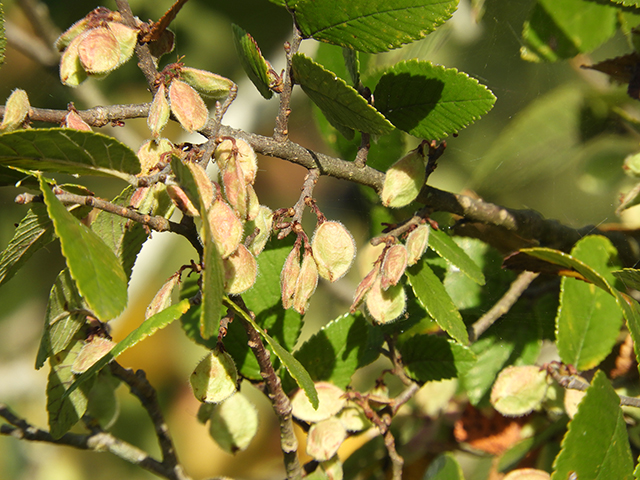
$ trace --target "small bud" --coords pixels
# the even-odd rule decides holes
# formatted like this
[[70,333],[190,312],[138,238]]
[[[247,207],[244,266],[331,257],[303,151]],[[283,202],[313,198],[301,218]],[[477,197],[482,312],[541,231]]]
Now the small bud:
[[164,84],[161,83],[156,92],[152,101],[147,119],[147,123],[154,139],[158,139],[162,130],[165,128],[170,116],[170,108],[169,103],[166,97],[166,90]]
[[160,289],[156,294],[146,310],[145,315],[145,320],[165,309],[171,305],[171,296],[174,289],[180,282],[180,274],[174,274],[169,279]]
[[5,112],[0,126],[0,130],[6,132],[12,131],[20,127],[26,119],[30,109],[30,104],[26,91],[19,89],[15,89],[10,95],[6,101]]
[[91,127],[85,122],[75,110],[70,110],[67,114],[61,126],[67,128],[69,128],[81,131],[92,131]]
[[264,206],[260,206],[259,211],[255,218],[246,224],[245,229],[246,234],[250,235],[255,231],[256,227],[259,231],[248,246],[249,251],[255,256],[259,255],[265,247],[271,233],[273,218],[273,214],[270,208]]
[[312,242],[313,257],[315,258],[318,268],[319,275],[332,282],[336,281],[340,278],[348,271],[352,264],[356,254],[355,241],[349,232],[341,223],[333,221],[326,221],[319,225],[314,234]]
[[62,83],[67,86],[76,87],[86,79],[87,75],[79,59],[78,47],[80,43],[84,38],[84,34],[75,37],[64,51],[60,61],[60,78]]
[[208,111],[206,106],[199,94],[191,87],[185,83],[179,80],[173,80],[169,87],[169,97],[171,110],[184,129],[191,133],[202,129],[206,125],[208,118]]
[[323,462],[328,460],[335,456],[339,448],[347,437],[347,431],[339,420],[335,418],[331,418],[322,421],[311,426],[308,434],[306,452],[313,458],[318,461]]
[[427,224],[421,224],[408,235],[406,243],[406,247],[408,252],[408,257],[407,262],[408,266],[415,265],[423,255],[427,249],[430,230],[430,226]]
[[181,188],[176,185],[167,185],[166,191],[173,202],[183,213],[189,216],[194,217],[200,216],[199,209],[194,206],[186,194]]
[[224,139],[217,147],[214,153],[215,158],[221,171],[225,169],[230,160],[235,156],[240,163],[240,166],[244,174],[245,183],[249,184],[253,184],[255,180],[258,166],[256,154],[248,143],[240,139]]
[[346,404],[345,392],[341,389],[333,384],[328,382],[316,382],[315,386],[319,401],[317,410],[313,407],[303,389],[298,390],[294,395],[291,401],[292,411],[293,416],[307,423],[315,423],[329,418],[341,411]]
[[148,140],[138,150],[137,155],[141,164],[141,175],[149,175],[165,157],[165,163],[171,157],[163,156],[173,151],[173,144],[168,139],[162,138],[156,141]]
[[356,289],[353,302],[350,308],[350,312],[354,313],[372,287],[374,282],[378,279],[380,269],[378,264],[370,271],[360,283]]
[[183,66],[180,70],[180,78],[202,94],[209,97],[219,100],[226,98],[229,94],[230,90],[234,84],[231,80],[216,74],[206,71]]
[[107,338],[101,337],[96,335],[88,342],[83,345],[72,365],[71,368],[72,373],[79,374],[86,372],[90,367],[112,350],[116,343]]
[[293,299],[293,307],[298,313],[303,314],[305,313],[308,306],[309,299],[315,291],[318,281],[318,269],[316,263],[310,250],[305,248],[303,258],[295,288]]
[[545,397],[548,387],[546,371],[537,366],[510,366],[502,370],[498,376],[492,388],[490,400],[494,408],[504,416],[520,416],[528,414],[534,410],[539,409]]
[[225,275],[224,289],[226,294],[233,295],[237,295],[242,293],[252,287],[255,282],[257,274],[257,264],[256,260],[249,250],[244,245],[240,244],[234,253],[227,258],[223,260]]
[[406,247],[401,244],[396,244],[389,248],[386,253],[382,264],[381,273],[381,286],[383,290],[387,290],[390,286],[397,285],[406,270],[408,253]]
[[138,30],[127,26],[118,22],[108,22],[107,24],[117,41],[119,49],[118,67],[128,61],[132,57],[138,38]]
[[381,197],[383,205],[388,207],[397,208],[405,206],[414,201],[425,183],[426,167],[424,155],[421,148],[419,147],[399,160],[388,169],[385,176]]
[[103,27],[99,27],[88,30],[83,36],[78,46],[78,53],[81,64],[88,75],[98,75],[108,73],[117,67],[120,56],[120,48],[114,34],[107,28]]
[[244,176],[238,160],[227,162],[221,173],[226,198],[240,219],[245,219],[247,215],[247,189],[244,180]]
[[386,290],[382,289],[380,276],[374,282],[369,292],[366,297],[365,304],[372,318],[379,323],[389,323],[401,316],[406,307],[406,295],[402,285],[391,286]]
[[259,215],[261,206],[255,190],[251,184],[246,184],[247,196],[247,214],[246,218],[249,222],[253,220]]
[[210,353],[199,363],[190,377],[190,381],[194,395],[199,401],[206,403],[220,403],[234,394],[237,390],[237,372],[235,364],[231,356],[227,353],[216,348]]
[[229,257],[239,246],[242,240],[243,232],[243,224],[228,204],[220,198],[213,201],[208,213],[212,236],[218,250],[223,259]]
[[209,433],[219,446],[228,453],[234,454],[247,448],[257,432],[258,428],[258,413],[254,405],[240,392],[238,392],[219,404],[215,406],[210,417]]
[[295,291],[296,285],[300,272],[300,245],[296,243],[286,259],[281,272],[281,288],[283,309],[289,309],[293,304],[293,298]]

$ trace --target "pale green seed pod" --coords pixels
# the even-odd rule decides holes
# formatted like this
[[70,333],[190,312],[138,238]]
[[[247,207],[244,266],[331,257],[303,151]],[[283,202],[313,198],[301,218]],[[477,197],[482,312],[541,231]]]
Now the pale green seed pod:
[[135,29],[118,22],[108,22],[107,25],[113,34],[117,41],[119,49],[119,54],[117,66],[119,66],[127,62],[133,55],[137,42],[139,30]]
[[297,280],[293,297],[293,307],[298,313],[303,314],[306,312],[310,298],[314,293],[318,283],[318,268],[311,252],[307,249],[305,249],[299,275]]
[[255,190],[251,184],[246,184],[247,196],[247,212],[246,218],[249,222],[253,220],[259,215],[261,206]]
[[390,247],[387,251],[383,260],[381,270],[381,286],[383,290],[387,290],[391,286],[397,285],[406,270],[408,253],[406,247],[401,244],[397,244]]
[[226,98],[234,84],[231,80],[216,74],[206,71],[188,67],[182,67],[180,70],[180,79],[187,83],[203,95],[219,100]]
[[208,120],[208,110],[204,102],[198,93],[189,85],[179,80],[174,79],[169,86],[169,99],[171,111],[182,126],[186,130],[190,133],[200,130],[205,126]]
[[333,282],[344,276],[351,266],[356,255],[356,249],[355,242],[352,236],[346,228],[341,223],[333,221],[326,221],[319,225],[314,234],[312,241],[312,246],[313,256],[317,265],[319,275],[328,280]]
[[249,250],[241,243],[234,253],[227,258],[223,260],[225,276],[224,286],[225,292],[230,295],[237,295],[244,292],[253,286],[256,280],[258,266],[255,258]]
[[371,289],[374,283],[378,278],[380,270],[379,264],[377,264],[365,277],[359,284],[356,289],[353,302],[350,308],[350,312],[354,314],[358,307],[364,300],[366,296]]
[[365,304],[370,315],[375,321],[382,324],[391,322],[400,317],[406,308],[406,295],[402,285],[391,286],[386,290],[382,289],[380,276],[378,277],[372,286],[365,299]]
[[0,126],[0,130],[4,132],[9,132],[21,127],[29,114],[30,104],[27,93],[23,90],[19,89],[15,89],[8,98],[5,105],[5,112]]
[[180,282],[180,274],[174,274],[169,279],[160,289],[156,294],[147,308],[145,312],[145,320],[169,307],[172,301],[171,297],[174,289]]
[[141,164],[141,175],[149,175],[157,166],[159,162],[163,161],[167,162],[170,158],[165,155],[173,151],[173,145],[167,138],[161,138],[156,141],[149,140],[142,144],[137,153],[139,159]]
[[253,184],[256,177],[258,166],[256,154],[248,143],[241,139],[236,139],[232,140],[227,138],[218,145],[214,153],[216,161],[221,171],[225,169],[230,160],[235,157],[240,162],[240,166],[244,174],[245,184]]
[[83,36],[78,46],[78,53],[81,64],[86,73],[90,75],[101,75],[110,72],[117,67],[120,56],[120,48],[117,40],[111,30],[105,27],[99,27],[88,30]]
[[636,153],[626,157],[623,164],[623,169],[627,175],[634,177],[640,177],[640,153]]
[[290,309],[293,305],[293,298],[297,282],[300,272],[300,245],[296,244],[285,260],[280,278],[282,299],[283,309]]
[[86,372],[90,367],[112,350],[116,343],[107,338],[101,337],[96,335],[88,342],[83,345],[78,355],[75,359],[71,367],[72,374],[80,374]]
[[[524,468],[510,471],[507,475],[504,476],[502,480],[550,480],[551,478],[550,474],[546,471],[532,468]],[[567,480],[572,480],[570,475]]]
[[332,458],[336,455],[339,448],[347,437],[347,431],[339,420],[335,418],[331,418],[322,421],[311,426],[308,434],[306,450],[307,454],[316,460],[322,462],[326,461]]
[[291,400],[292,412],[293,416],[307,423],[315,423],[332,417],[342,410],[346,404],[345,392],[334,384],[327,382],[315,382],[315,386],[318,397],[318,409],[314,408],[310,402],[305,392],[301,389],[296,392]]
[[256,434],[258,429],[258,412],[254,406],[240,391],[233,395],[218,405],[215,405],[210,416],[209,433],[210,435],[222,449],[231,454],[234,454],[247,448]]
[[70,110],[65,117],[62,127],[69,128],[76,130],[83,131],[92,131],[91,127],[85,122],[75,110]]
[[371,422],[367,417],[363,409],[355,403],[348,401],[343,409],[338,413],[336,418],[341,422],[347,431],[352,432],[360,432],[366,430],[372,426]]
[[522,416],[540,408],[545,397],[548,387],[547,372],[538,366],[530,365],[528,366],[509,366],[500,372],[492,388],[490,400],[494,408],[504,416]]
[[54,46],[59,52],[63,52],[70,44],[73,40],[85,31],[88,23],[88,18],[86,17],[76,22],[68,29],[60,35],[54,44]]
[[202,359],[193,372],[190,377],[190,381],[194,395],[199,401],[206,403],[219,403],[227,399],[237,391],[237,370],[234,362],[232,358],[228,353],[215,349]]
[[63,52],[60,62],[60,78],[62,83],[67,86],[76,87],[86,79],[87,75],[80,61],[78,51],[78,46],[84,37],[84,33],[75,37]]
[[199,164],[188,162],[184,162],[190,171],[196,184],[197,190],[204,207],[208,209],[212,204],[216,192],[213,185],[204,168]]
[[228,204],[220,198],[214,200],[209,210],[209,219],[212,237],[220,254],[223,259],[229,257],[232,253],[236,251],[242,240],[243,234],[243,224]]
[[404,207],[416,199],[425,182],[426,172],[426,167],[425,158],[421,147],[410,152],[404,157],[391,166],[386,173],[381,194],[382,202],[384,206],[395,208]]
[[168,122],[170,115],[170,108],[169,103],[166,97],[166,87],[161,83],[156,92],[152,101],[147,119],[147,123],[154,139],[158,139],[162,131]]
[[251,235],[257,227],[260,232],[256,235],[248,246],[249,250],[254,256],[258,256],[263,251],[270,236],[273,222],[273,213],[269,207],[264,206],[260,206],[259,211],[255,218],[246,224],[245,228],[245,232],[247,235]]
[[406,243],[406,247],[408,252],[407,265],[411,266],[417,263],[424,254],[428,246],[430,227],[428,224],[422,224],[409,233]]

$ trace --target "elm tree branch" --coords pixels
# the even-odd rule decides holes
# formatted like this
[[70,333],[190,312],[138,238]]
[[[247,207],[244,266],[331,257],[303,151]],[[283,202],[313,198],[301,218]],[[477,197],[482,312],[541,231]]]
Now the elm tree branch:
[[297,52],[300,46],[302,39],[301,33],[294,23],[293,32],[293,36],[290,43],[285,44],[286,60],[286,69],[283,81],[282,90],[280,94],[280,100],[279,111],[275,122],[276,124],[273,137],[276,141],[280,142],[287,141],[289,133],[288,124],[289,117],[291,113],[290,104],[294,81],[292,75],[292,61],[293,57]]

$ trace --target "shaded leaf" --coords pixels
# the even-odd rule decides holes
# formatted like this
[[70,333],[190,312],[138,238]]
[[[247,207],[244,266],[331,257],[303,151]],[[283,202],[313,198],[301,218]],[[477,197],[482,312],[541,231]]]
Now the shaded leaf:
[[628,268],[612,272],[612,275],[621,282],[627,288],[631,289],[640,290],[640,270],[636,269]]
[[110,320],[120,314],[127,304],[127,279],[121,264],[109,247],[92,231],[70,214],[40,177],[40,184],[49,216],[52,220],[56,234],[60,240],[62,252],[66,260],[71,276],[75,281],[79,292],[95,315],[102,321]]
[[21,186],[38,189],[38,181],[34,174],[26,170],[7,166],[0,165],[0,186]]
[[459,312],[453,303],[440,280],[429,267],[426,262],[422,261],[407,269],[407,276],[414,292],[420,303],[441,328],[457,341],[463,344],[468,344],[469,340],[467,331]]
[[360,313],[353,315],[348,314],[340,317],[330,322],[308,340],[293,354],[307,370],[314,381],[327,381],[344,390],[350,383],[352,375],[358,369],[372,362],[378,358],[384,339],[380,331],[369,324]]
[[371,134],[380,135],[390,133],[394,127],[352,87],[347,85],[345,81],[304,55],[296,54],[293,58],[293,72],[295,80],[314,103],[319,107],[330,123],[338,128],[345,127]]
[[269,71],[272,68],[268,61],[264,58],[256,42],[251,35],[236,24],[232,24],[234,44],[242,66],[250,80],[256,87],[262,96],[267,99],[271,98],[273,93],[270,87],[271,81]]
[[140,174],[140,163],[134,151],[113,138],[98,133],[59,128],[22,130],[0,135],[0,165],[12,166],[27,169],[41,171],[85,175],[113,176],[129,182],[131,175]]
[[640,1],[638,0],[610,0],[616,3],[620,4],[624,6],[640,8]]
[[475,355],[467,348],[447,339],[430,335],[414,335],[398,345],[398,349],[402,356],[405,370],[410,377],[422,383],[430,381],[437,381],[446,379],[457,378],[468,372],[475,362]]
[[561,450],[554,463],[553,480],[567,479],[573,471],[579,479],[598,479],[602,478],[631,479],[633,472],[633,464],[626,427],[620,405],[620,400],[603,371],[598,371],[579,406],[573,420],[569,423],[568,430],[562,442]]
[[375,1],[357,0],[346,2],[339,0],[332,0],[320,2],[312,0],[299,0],[295,2],[287,1],[288,6],[293,9],[295,19],[304,36],[366,52],[375,53],[386,51],[423,38],[451,17],[457,6],[457,0],[379,0]]
[[425,61],[411,60],[395,64],[383,73],[375,89],[375,106],[394,126],[417,137],[432,140],[439,140],[460,130],[491,110],[496,98],[489,90],[475,79],[453,68],[448,69]]
[[431,229],[429,236],[429,246],[440,256],[456,267],[461,271],[469,278],[480,285],[485,285],[485,278],[481,269],[453,239],[443,231],[435,229]]
[[435,458],[430,464],[422,480],[464,480],[464,476],[461,468],[453,454],[449,453],[445,453]]

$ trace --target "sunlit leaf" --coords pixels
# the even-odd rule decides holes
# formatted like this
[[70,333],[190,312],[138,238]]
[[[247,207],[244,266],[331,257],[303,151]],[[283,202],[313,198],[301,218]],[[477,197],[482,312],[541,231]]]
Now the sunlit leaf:
[[263,56],[256,42],[253,37],[237,25],[232,24],[232,28],[234,36],[234,44],[242,66],[249,78],[264,98],[269,99],[272,97],[273,93],[269,87],[271,82],[269,70],[273,70],[271,66]]
[[445,379],[457,378],[468,372],[475,362],[475,355],[467,348],[447,339],[430,335],[415,335],[398,345],[398,349],[402,356],[404,368],[410,377],[420,382],[437,381]]
[[429,236],[429,247],[465,274],[469,278],[481,286],[485,284],[485,278],[479,266],[466,254],[464,250],[457,245],[451,237],[441,230],[431,229]]

